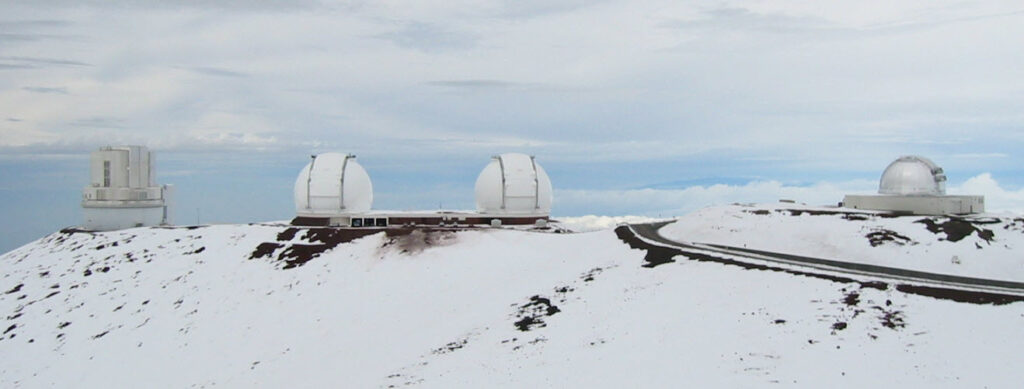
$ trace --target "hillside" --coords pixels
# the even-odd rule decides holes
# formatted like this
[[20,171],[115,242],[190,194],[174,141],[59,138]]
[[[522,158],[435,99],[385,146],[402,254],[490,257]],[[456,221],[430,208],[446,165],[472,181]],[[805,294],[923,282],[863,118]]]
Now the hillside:
[[825,208],[782,203],[778,204],[738,205],[704,208],[660,230],[661,235],[677,240],[732,246],[798,255],[836,259],[845,261],[923,271],[1018,282],[1024,281],[1024,218],[1017,216],[975,215],[960,217],[915,216],[836,208]]
[[[1024,379],[1024,372],[1018,368],[1024,322],[1024,303],[975,304],[900,292],[894,288],[674,257],[674,262],[646,267],[646,251],[631,248],[614,230],[564,234],[494,229],[406,231],[362,235],[328,229],[257,224],[167,228],[141,228],[105,233],[70,230],[55,233],[1,256],[0,315],[4,331],[0,345],[0,386],[7,387],[305,387],[600,386],[759,386],[776,383],[810,387],[880,385],[1011,387]],[[895,259],[928,268],[932,253],[946,264],[950,252],[962,258],[955,271],[1019,280],[1024,272],[1011,255],[1023,233],[999,230],[983,244],[976,236],[932,241],[913,224],[887,223],[886,228],[918,244],[872,246],[861,227],[845,229],[826,222],[802,232],[795,225],[820,219],[785,216],[802,222],[777,228],[770,226],[790,219],[730,223],[733,217],[777,215],[777,208],[766,206],[697,212],[663,228],[664,234],[737,245],[773,242],[762,249],[815,247],[805,254],[834,254],[835,258]],[[832,231],[825,245],[786,243],[786,239],[811,239],[808,231]],[[999,271],[976,263],[992,259]]]

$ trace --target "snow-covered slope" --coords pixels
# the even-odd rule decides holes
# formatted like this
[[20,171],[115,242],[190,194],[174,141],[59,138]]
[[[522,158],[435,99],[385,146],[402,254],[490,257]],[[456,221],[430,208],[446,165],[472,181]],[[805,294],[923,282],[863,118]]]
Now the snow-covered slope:
[[664,237],[680,241],[716,244],[790,254],[946,274],[1010,281],[1024,281],[1024,217],[990,215],[958,217],[907,216],[840,208],[826,208],[780,203],[776,204],[738,205],[705,208],[666,226],[659,231]]
[[450,387],[595,386],[599,387],[760,386],[770,383],[796,384],[807,387],[881,385],[1013,387],[1024,379],[1019,350],[1024,349],[1024,302],[1001,305],[968,304],[777,272],[753,270],[685,259],[653,268],[643,267],[645,251],[632,249],[609,230],[574,235],[505,230],[417,231],[401,236],[381,233],[360,237],[323,228],[297,229],[279,225],[221,225],[196,228],[141,228],[108,233],[58,232],[0,257],[0,317],[2,324],[0,387]]

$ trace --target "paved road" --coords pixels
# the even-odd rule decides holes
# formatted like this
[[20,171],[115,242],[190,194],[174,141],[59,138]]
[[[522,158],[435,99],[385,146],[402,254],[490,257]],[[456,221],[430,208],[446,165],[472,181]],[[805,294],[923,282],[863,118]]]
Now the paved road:
[[800,268],[867,277],[872,279],[895,280],[909,282],[915,284],[1020,296],[1024,296],[1024,283],[1011,281],[984,279],[918,271],[859,263],[838,260],[808,257],[729,246],[676,241],[664,237],[658,231],[670,222],[629,225],[630,230],[651,243],[684,250],[694,250],[728,255],[732,258],[772,262],[801,267]]

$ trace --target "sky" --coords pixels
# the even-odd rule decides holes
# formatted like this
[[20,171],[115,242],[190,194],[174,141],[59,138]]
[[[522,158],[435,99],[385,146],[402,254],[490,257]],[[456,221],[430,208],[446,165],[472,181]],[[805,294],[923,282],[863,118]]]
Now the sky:
[[835,204],[846,193],[872,193],[885,166],[900,155],[921,154],[945,168],[951,193],[985,194],[989,210],[1024,213],[1024,49],[1024,6],[1018,1],[672,1],[668,0],[422,1],[150,1],[0,1],[0,167],[0,251],[5,251],[80,221],[80,191],[87,182],[88,152],[109,144],[143,144],[156,151],[158,181],[178,187],[178,223],[253,222],[292,218],[292,184],[311,154],[332,151],[355,153],[372,178],[377,209],[473,209],[473,181],[492,155],[511,151],[535,155],[551,176],[555,189],[554,215],[681,215],[707,205],[789,198],[814,204]]

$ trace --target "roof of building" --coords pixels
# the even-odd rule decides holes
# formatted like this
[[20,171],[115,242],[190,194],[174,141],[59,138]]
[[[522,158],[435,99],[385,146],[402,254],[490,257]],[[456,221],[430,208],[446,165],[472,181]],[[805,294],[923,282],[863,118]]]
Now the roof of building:
[[312,160],[300,172],[295,183],[294,190],[296,210],[297,214],[305,216],[321,216],[344,215],[369,211],[372,207],[373,195],[372,183],[367,172],[355,159],[355,155],[340,153],[324,153],[312,156]]
[[482,213],[493,214],[509,214],[542,215],[550,214],[552,201],[552,187],[550,179],[544,170],[536,161],[534,157],[517,153],[506,153],[494,157],[481,172],[476,181],[475,190],[477,210]]
[[946,177],[943,173],[943,169],[930,160],[920,156],[902,156],[893,162],[886,168],[881,177],[879,187],[879,194],[896,195],[944,195]]

